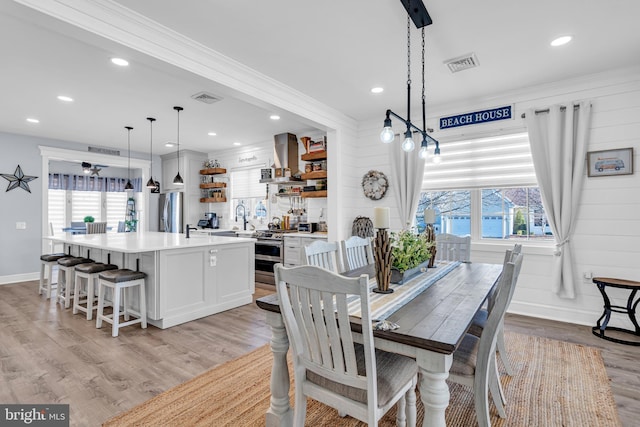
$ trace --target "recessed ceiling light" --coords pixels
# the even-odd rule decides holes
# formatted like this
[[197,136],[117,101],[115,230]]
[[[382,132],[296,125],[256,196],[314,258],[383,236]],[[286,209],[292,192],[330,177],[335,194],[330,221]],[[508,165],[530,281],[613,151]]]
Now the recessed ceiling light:
[[129,63],[127,60],[120,58],[111,58],[111,62],[116,65],[124,67],[129,65]]
[[208,136],[215,136],[218,134],[215,132],[208,132]]
[[175,143],[171,142],[166,142],[165,145],[167,147],[174,147],[175,145]]
[[39,123],[40,121],[38,119],[34,118],[27,118],[26,121],[32,123]]
[[242,144],[239,142],[234,142],[233,145],[235,146],[239,146]]
[[555,47],[564,45],[568,43],[572,40],[572,37],[570,36],[561,36],[551,41],[550,45]]
[[278,115],[274,115],[276,114],[270,116],[271,121],[272,120],[279,120],[280,118],[280,116]]
[[373,87],[371,90],[371,92],[375,94],[382,93],[384,90],[384,88],[380,87]]
[[58,100],[66,102],[73,102],[73,98],[63,95],[59,95],[57,98]]

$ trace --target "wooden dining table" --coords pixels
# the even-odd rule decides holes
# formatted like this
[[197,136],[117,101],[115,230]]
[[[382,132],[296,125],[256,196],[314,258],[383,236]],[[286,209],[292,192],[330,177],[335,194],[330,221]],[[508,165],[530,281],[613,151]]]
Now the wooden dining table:
[[[402,286],[422,286],[428,279],[431,283],[385,319],[400,326],[394,330],[373,330],[375,348],[412,357],[417,361],[420,373],[418,386],[424,409],[423,426],[446,427],[445,412],[450,400],[449,388],[446,382],[453,359],[453,354],[460,344],[475,314],[487,298],[502,270],[502,265],[478,263],[457,263],[449,272],[433,281],[433,275],[438,273],[438,265],[410,280]],[[276,293],[257,299],[256,304],[266,312],[266,319],[272,330],[271,348],[273,355],[273,364],[270,383],[271,403],[266,415],[266,426],[292,426],[293,414],[289,401],[290,379],[287,364],[287,354],[289,344]],[[362,273],[369,274],[371,284],[375,282],[375,275],[371,278],[372,267],[368,266],[342,274],[357,277]],[[361,332],[361,318],[351,317],[351,328],[356,334]]]

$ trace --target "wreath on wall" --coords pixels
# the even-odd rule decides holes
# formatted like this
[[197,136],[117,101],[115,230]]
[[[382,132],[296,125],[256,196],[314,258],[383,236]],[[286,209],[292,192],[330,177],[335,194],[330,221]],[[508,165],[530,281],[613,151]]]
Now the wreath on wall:
[[371,170],[363,176],[361,185],[365,196],[373,200],[379,200],[383,198],[388,188],[388,180],[384,173],[379,171]]

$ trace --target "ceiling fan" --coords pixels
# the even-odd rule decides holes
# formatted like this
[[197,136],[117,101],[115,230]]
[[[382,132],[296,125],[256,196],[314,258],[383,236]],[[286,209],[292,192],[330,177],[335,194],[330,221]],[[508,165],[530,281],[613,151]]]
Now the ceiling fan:
[[81,164],[83,171],[83,173],[92,176],[99,176],[99,172],[104,168],[109,167],[106,165],[99,165],[97,164],[93,165],[90,163],[86,162],[82,162]]

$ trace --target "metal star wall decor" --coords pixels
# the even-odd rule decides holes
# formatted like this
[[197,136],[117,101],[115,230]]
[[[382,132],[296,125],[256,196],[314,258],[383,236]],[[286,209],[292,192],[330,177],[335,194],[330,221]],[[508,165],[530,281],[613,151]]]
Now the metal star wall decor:
[[37,178],[36,176],[25,176],[19,164],[13,175],[9,174],[1,174],[2,177],[9,181],[9,184],[5,192],[7,192],[19,187],[30,193],[31,193],[28,182],[29,182]]
[[91,170],[91,175],[89,176],[99,176],[99,172],[103,169],[99,168],[97,165],[93,165],[95,166],[89,170]]

